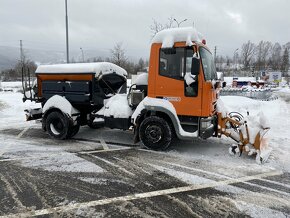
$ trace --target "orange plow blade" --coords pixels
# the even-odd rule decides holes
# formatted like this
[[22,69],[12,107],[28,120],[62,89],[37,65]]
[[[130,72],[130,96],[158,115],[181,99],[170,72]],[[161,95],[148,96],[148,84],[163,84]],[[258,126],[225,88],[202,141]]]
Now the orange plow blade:
[[250,156],[252,155],[256,155],[256,159],[257,163],[262,163],[266,162],[269,157],[272,150],[268,145],[268,140],[265,136],[270,128],[268,127],[264,127],[257,122],[252,122],[253,118],[244,119],[242,115],[238,113],[235,114],[231,113],[223,117],[221,113],[218,113],[218,137],[224,135],[233,139],[237,144],[233,144],[229,150],[230,153],[235,155],[236,154],[242,155],[242,153],[246,153]]

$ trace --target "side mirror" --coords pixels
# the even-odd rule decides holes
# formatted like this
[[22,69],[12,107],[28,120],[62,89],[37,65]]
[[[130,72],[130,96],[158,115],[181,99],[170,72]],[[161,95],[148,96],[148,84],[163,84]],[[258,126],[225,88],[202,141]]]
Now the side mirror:
[[200,60],[198,58],[194,57],[192,58],[191,73],[193,75],[198,75],[200,68]]
[[226,86],[226,82],[223,82],[222,84],[222,88],[225,88]]

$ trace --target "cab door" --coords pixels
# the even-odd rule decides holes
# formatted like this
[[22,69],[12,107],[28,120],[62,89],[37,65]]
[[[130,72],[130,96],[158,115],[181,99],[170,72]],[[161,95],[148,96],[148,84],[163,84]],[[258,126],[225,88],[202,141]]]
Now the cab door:
[[[202,107],[201,98],[202,95],[201,90],[202,85],[201,84],[203,80],[199,73],[196,75],[191,75],[191,69],[193,54],[193,47],[178,47],[176,48],[160,48],[159,57],[159,71],[156,75],[155,88],[155,97],[160,98],[166,99],[171,102],[174,106],[178,115],[193,116],[200,116]],[[192,82],[190,85],[190,80]]]

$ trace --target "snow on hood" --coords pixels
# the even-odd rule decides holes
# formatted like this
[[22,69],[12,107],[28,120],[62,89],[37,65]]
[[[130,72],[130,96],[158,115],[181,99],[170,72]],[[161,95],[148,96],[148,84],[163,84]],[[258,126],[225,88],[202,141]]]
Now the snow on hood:
[[162,43],[162,48],[169,48],[173,47],[175,42],[186,42],[186,45],[189,46],[193,45],[192,41],[201,42],[203,38],[203,37],[195,28],[191,27],[184,27],[182,28],[175,28],[165,29],[157,33],[152,40],[152,43]]
[[79,63],[65,64],[45,65],[39,65],[35,73],[38,74],[42,74],[53,73],[51,74],[58,73],[95,73],[95,78],[100,78],[104,75],[116,73],[116,74],[125,78],[127,77],[127,71],[122,68],[112,63],[106,62],[99,62],[95,63]]
[[128,103],[127,96],[127,94],[116,94],[108,100],[108,101],[105,105],[104,111],[104,115],[105,117],[124,118],[129,118],[132,114],[133,112]]
[[136,85],[148,85],[148,73],[143,73],[139,75],[138,75],[135,82]]

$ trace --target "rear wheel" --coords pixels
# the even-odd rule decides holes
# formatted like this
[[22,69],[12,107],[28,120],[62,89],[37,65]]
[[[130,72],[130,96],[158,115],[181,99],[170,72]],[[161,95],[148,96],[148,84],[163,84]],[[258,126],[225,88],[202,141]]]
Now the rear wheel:
[[164,150],[169,147],[172,137],[172,132],[170,127],[167,121],[162,118],[156,116],[152,116],[144,119],[141,124],[139,130],[139,136],[142,143],[148,148],[155,150]]
[[49,135],[55,138],[60,139],[66,139],[69,131],[69,122],[68,118],[64,116],[61,112],[55,111],[49,114],[46,119],[46,130],[48,131]]

